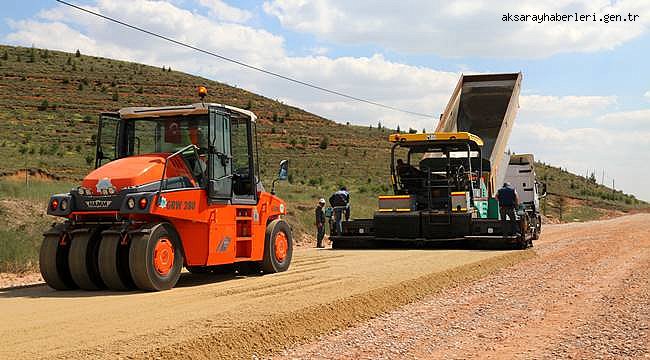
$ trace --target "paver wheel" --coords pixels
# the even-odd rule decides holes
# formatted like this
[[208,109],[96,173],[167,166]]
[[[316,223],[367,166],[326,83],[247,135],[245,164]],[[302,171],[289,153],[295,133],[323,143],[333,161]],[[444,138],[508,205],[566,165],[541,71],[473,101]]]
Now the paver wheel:
[[293,245],[292,240],[292,233],[290,227],[284,220],[276,219],[267,225],[264,250],[264,255],[262,263],[262,270],[266,273],[273,273],[285,271],[288,269],[291,261]]
[[98,255],[98,267],[101,278],[106,286],[111,290],[124,291],[133,289],[135,286],[131,277],[129,269],[129,246],[122,243],[122,238],[119,233],[108,232],[103,234],[100,243]]
[[39,266],[41,274],[48,286],[57,290],[68,290],[78,288],[71,275],[68,264],[68,257],[70,246],[70,240],[68,234],[57,227],[56,227],[49,232],[45,234],[40,250],[39,259]]
[[70,272],[74,281],[81,289],[90,290],[98,290],[106,287],[101,278],[98,265],[98,258],[101,235],[99,228],[91,228],[89,229],[83,229],[72,232],[72,236],[69,255],[68,259]]
[[149,232],[134,236],[131,242],[129,257],[129,266],[132,278],[137,287],[143,290],[157,291],[170,289],[175,286],[180,276],[181,270],[183,266],[183,253],[180,240],[173,231],[168,228],[169,224],[157,224],[151,228]]

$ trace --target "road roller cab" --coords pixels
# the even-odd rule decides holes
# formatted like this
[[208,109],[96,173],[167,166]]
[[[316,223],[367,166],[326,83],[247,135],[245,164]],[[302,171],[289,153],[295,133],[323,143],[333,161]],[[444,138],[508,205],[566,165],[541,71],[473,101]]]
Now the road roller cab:
[[[127,289],[162,290],[172,288],[178,280],[183,266],[193,273],[220,271],[235,265],[267,273],[285,271],[290,265],[292,253],[292,235],[290,227],[283,219],[286,209],[286,203],[271,192],[266,191],[259,178],[258,145],[256,133],[256,116],[250,111],[220,104],[197,103],[192,105],[153,108],[133,107],[101,115],[98,127],[95,170],[86,176],[78,187],[65,194],[52,195],[48,207],[48,214],[65,218],[65,222],[57,224],[45,233],[40,255],[40,270],[47,284],[56,289]],[[282,160],[277,180],[287,179],[288,163]]]

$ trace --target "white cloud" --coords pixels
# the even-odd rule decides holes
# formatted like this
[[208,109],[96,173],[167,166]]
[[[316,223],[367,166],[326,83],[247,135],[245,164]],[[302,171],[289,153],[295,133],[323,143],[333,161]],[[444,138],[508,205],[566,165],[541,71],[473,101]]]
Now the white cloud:
[[[68,51],[73,51],[77,49],[97,55],[156,64],[197,64],[195,53],[132,30],[126,30],[118,25],[63,6],[58,6],[38,13],[37,20],[20,21],[8,23],[13,31],[4,38],[9,43],[47,47]],[[101,13],[132,23],[152,31],[204,48],[221,51],[224,55],[241,59],[255,64],[284,57],[283,38],[265,31],[238,24],[223,22],[216,22],[205,16],[196,14],[163,1],[134,0],[130,1],[97,0],[90,8]],[[62,36],[51,36],[53,32]],[[196,72],[197,68],[187,68]]]
[[244,23],[248,21],[252,16],[250,12],[242,9],[231,6],[220,0],[199,0],[200,4],[206,7],[210,10],[210,15],[214,16],[220,20],[233,22],[240,23]]
[[527,118],[565,119],[586,118],[600,113],[610,106],[615,104],[618,99],[614,96],[561,96],[535,95],[522,95],[520,98],[521,112],[521,116]]
[[646,91],[644,95],[645,98],[649,100],[650,100],[650,90],[648,91]]
[[[269,0],[262,5],[265,12],[277,18],[284,27],[301,32],[308,32],[328,41],[349,44],[374,44],[386,47],[397,51],[431,53],[447,56],[471,56],[537,58],[565,52],[589,52],[612,49],[645,33],[650,22],[650,2],[635,0],[610,1],[572,0],[508,0],[496,2],[462,1],[422,1],[410,0],[394,2],[331,0]],[[640,16],[635,22],[558,22],[550,23],[516,22],[502,22],[503,14],[544,14],[595,14],[599,17],[605,14],[636,14]]]
[[641,110],[637,110],[620,112],[609,113],[601,116],[596,119],[596,123],[600,124],[618,129],[627,130],[635,130],[644,129],[650,131],[650,109],[645,109]]
[[320,56],[326,56],[329,51],[330,50],[326,47],[314,47],[310,49],[310,52],[313,54],[311,55]]

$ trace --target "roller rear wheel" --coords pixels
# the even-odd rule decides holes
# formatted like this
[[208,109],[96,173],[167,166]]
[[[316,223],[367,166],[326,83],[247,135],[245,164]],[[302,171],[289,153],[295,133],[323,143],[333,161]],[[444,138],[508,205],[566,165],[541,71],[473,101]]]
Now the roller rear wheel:
[[267,225],[265,242],[264,255],[262,263],[262,270],[266,273],[273,273],[286,271],[289,267],[291,261],[293,245],[292,238],[292,233],[288,224],[284,220],[277,219]]
[[129,266],[132,278],[137,287],[143,290],[157,291],[170,289],[175,286],[179,278],[183,264],[183,253],[180,242],[175,233],[167,228],[168,224],[157,224],[151,228],[150,232],[145,233],[134,237],[131,241],[129,256]]
[[62,231],[54,231],[45,235],[40,249],[39,260],[39,266],[41,274],[48,286],[57,290],[65,290],[76,289],[77,285],[74,281],[70,273],[68,262],[68,256],[70,248],[70,240],[68,234]]

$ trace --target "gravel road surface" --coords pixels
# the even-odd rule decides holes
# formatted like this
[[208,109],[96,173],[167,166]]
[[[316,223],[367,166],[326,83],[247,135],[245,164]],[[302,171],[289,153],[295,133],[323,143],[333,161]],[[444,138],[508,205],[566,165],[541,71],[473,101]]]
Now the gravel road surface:
[[127,292],[54,291],[44,285],[12,290],[0,290],[0,359],[51,357],[66,358],[171,357],[200,358],[249,358],[266,354],[373,317],[455,283],[482,277],[487,273],[534,255],[531,251],[427,250],[332,250],[300,249],[294,253],[294,260],[289,271],[278,274],[246,277],[184,274],[176,289],[159,293]]
[[578,358],[585,359],[650,359],[650,214],[640,214],[605,221],[548,226],[535,246],[537,257],[500,270],[469,284],[447,288],[443,291],[342,331],[337,331],[306,344],[283,352],[278,358],[367,359],[463,359],[467,358],[528,359]]

